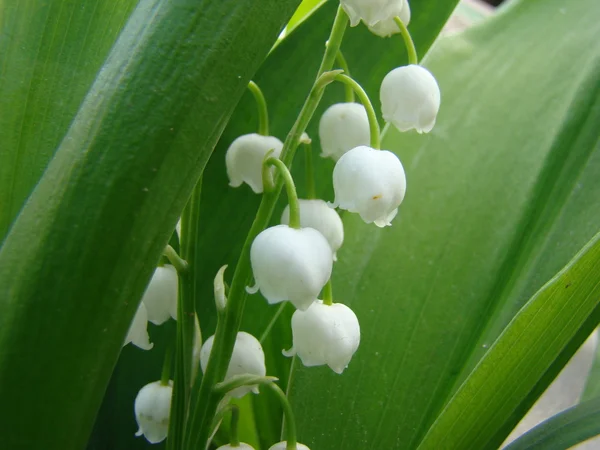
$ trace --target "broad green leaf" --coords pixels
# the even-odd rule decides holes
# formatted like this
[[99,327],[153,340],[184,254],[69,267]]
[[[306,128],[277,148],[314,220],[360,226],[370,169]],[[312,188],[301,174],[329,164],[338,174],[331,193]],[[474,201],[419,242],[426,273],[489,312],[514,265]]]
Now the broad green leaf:
[[5,448],[79,449],[85,445],[95,416],[141,294],[187,200],[247,82],[262,62],[298,2],[275,0],[256,2],[248,0],[192,1],[144,0],[138,4],[81,106],[69,130],[43,176],[15,222],[0,251],[0,382],[2,437]]
[[[241,100],[210,161],[204,174],[202,205],[202,233],[201,242],[203,258],[196,269],[200,275],[198,288],[200,303],[198,309],[204,335],[208,337],[214,332],[216,320],[212,295],[212,278],[223,264],[230,264],[225,278],[230,278],[243,242],[254,217],[260,199],[245,185],[237,189],[229,188],[225,168],[225,151],[233,140],[243,134],[257,131],[256,105],[248,92]],[[269,107],[272,134],[283,140],[291,127],[309,91],[320,62],[338,2],[330,0],[299,26],[273,50],[254,79],[264,91]],[[401,38],[381,39],[369,33],[363,26],[347,29],[342,47],[352,74],[370,94],[376,105],[380,81],[390,69],[405,63],[406,57]],[[436,37],[457,1],[452,0],[441,2],[428,0],[415,3],[411,32],[421,53],[425,53]],[[282,357],[281,350],[291,346],[289,319],[293,310],[290,306],[278,322],[264,344],[269,374],[279,377],[285,388],[289,375],[289,360]],[[307,131],[315,143],[313,150],[319,176],[317,181],[319,193],[325,198],[332,199],[330,178],[333,162],[318,157],[318,118],[329,105],[344,99],[343,87],[331,86],[327,90],[322,104]],[[280,406],[269,391],[253,398],[262,447],[267,448],[279,439],[281,418]],[[267,306],[264,299],[258,295],[248,298],[242,329],[260,337],[277,308]],[[293,170],[300,196],[305,195],[302,155],[298,156]],[[273,218],[273,223],[278,223],[285,200],[284,194],[281,203]]]
[[505,450],[564,450],[593,437],[600,434],[600,397],[592,400],[579,404],[548,419],[532,429],[507,446]]
[[594,359],[592,363],[592,366],[588,375],[582,396],[580,401],[586,401],[598,398],[600,397],[600,346],[597,346],[596,349]]
[[0,121],[0,242],[4,239],[9,227],[42,174],[68,128],[83,99],[137,0],[92,0],[46,1],[0,1]]
[[[345,215],[346,239],[334,271],[334,290],[337,300],[349,304],[358,315],[362,330],[361,348],[342,377],[324,368],[300,368],[294,375],[292,394],[297,411],[301,438],[312,448],[342,449],[352,444],[361,448],[415,448],[454,391],[520,307],[597,232],[600,221],[600,152],[598,148],[598,47],[589,45],[600,30],[590,11],[599,12],[597,1],[587,0],[568,2],[540,0],[515,2],[496,17],[460,35],[442,39],[425,61],[441,85],[442,107],[436,128],[427,136],[390,130],[382,145],[397,152],[406,167],[409,192],[398,217],[390,229],[378,230],[354,216]],[[530,361],[533,370],[539,363],[547,368],[552,361]],[[552,376],[543,376],[544,383],[550,383]],[[578,346],[568,343],[571,354]],[[586,322],[587,334],[594,324]],[[543,382],[535,387],[543,392]],[[560,356],[566,362],[569,352]]]
[[489,437],[494,435],[496,430],[511,414],[512,410],[533,387],[554,359],[561,351],[600,302],[600,278],[597,273],[600,262],[600,232],[562,271],[542,288],[518,313],[449,402],[423,440],[418,448],[422,450],[444,448],[448,449],[479,448],[488,448]]

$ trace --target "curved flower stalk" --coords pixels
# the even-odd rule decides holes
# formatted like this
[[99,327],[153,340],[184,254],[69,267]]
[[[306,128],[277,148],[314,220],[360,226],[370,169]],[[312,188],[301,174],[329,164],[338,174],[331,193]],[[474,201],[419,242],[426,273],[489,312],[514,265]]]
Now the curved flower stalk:
[[341,374],[348,365],[354,354],[357,350],[360,342],[360,327],[357,317],[349,307],[340,303],[326,304],[319,300],[306,311],[295,311],[292,318],[293,347],[288,351],[283,351],[286,356],[298,355],[304,365],[308,367],[313,366],[327,365],[336,373]]
[[265,136],[254,133],[241,136],[234,140],[228,149],[226,155],[226,166],[227,172],[230,182],[230,186],[237,187],[244,183],[248,184],[255,193],[263,193],[263,188],[262,167],[265,156],[272,150],[271,157],[279,158],[284,145],[278,138],[271,136]]
[[147,330],[148,317],[146,308],[143,302],[140,302],[140,304],[133,319],[124,342],[123,345],[124,346],[130,343],[144,350],[149,350],[153,348],[153,344],[149,340],[149,336]]
[[178,278],[177,270],[171,265],[166,265],[161,267],[157,267],[143,296],[142,301],[147,310],[149,321],[156,325],[160,325],[167,321],[170,317],[177,321]]
[[429,71],[420,65],[411,64],[407,66],[396,68],[386,75],[381,85],[380,96],[382,107],[382,114],[385,121],[391,123],[400,131],[406,131],[414,129],[419,133],[427,133],[431,131],[435,124],[441,101],[441,94],[437,81]]
[[334,206],[359,214],[366,223],[373,223],[380,227],[389,226],[397,214],[399,206],[404,198],[406,190],[406,179],[403,167],[399,159],[394,153],[383,150],[376,150],[366,146],[362,146],[353,149],[342,156],[334,168],[333,177],[335,196]]
[[[266,376],[265,356],[261,344],[255,337],[248,333],[244,332],[238,332],[236,339],[232,356],[226,374],[225,381],[237,375],[248,374],[262,376]],[[200,352],[200,363],[202,371],[205,372],[213,345],[214,340],[214,336],[210,336],[203,345]],[[258,386],[243,386],[233,390],[228,394],[239,399],[249,392],[258,393]]]
[[168,432],[172,391],[173,382],[169,380],[167,384],[162,384],[161,381],[155,381],[144,386],[139,392],[136,397],[134,405],[135,416],[139,429],[135,435],[138,436],[144,436],[148,442],[155,444],[163,441],[167,436]]
[[403,22],[405,26],[409,25],[411,17],[411,12],[408,0],[398,1],[397,2],[394,10],[393,17],[379,22],[369,27],[369,30],[373,33],[381,37],[389,37],[402,31],[395,22],[394,17],[398,17]]
[[357,26],[361,20],[368,26],[372,26],[381,21],[393,18],[398,8],[398,3],[402,4],[404,0],[341,0],[341,4],[349,17],[351,26]]
[[[344,232],[343,223],[339,215],[333,208],[329,207],[325,201],[318,199],[299,199],[300,213],[300,225],[304,228],[312,228],[318,231],[325,237],[329,244],[333,253],[333,261],[337,260],[336,253],[343,243],[344,237]],[[290,216],[289,205],[283,211],[281,219],[281,224],[289,225],[289,214]]]
[[339,103],[331,106],[327,109],[321,118],[319,124],[319,135],[322,152],[321,156],[325,157],[329,157],[336,161],[346,152],[355,147],[363,145],[369,145],[370,141],[370,134],[369,121],[366,109],[362,104],[356,103]]

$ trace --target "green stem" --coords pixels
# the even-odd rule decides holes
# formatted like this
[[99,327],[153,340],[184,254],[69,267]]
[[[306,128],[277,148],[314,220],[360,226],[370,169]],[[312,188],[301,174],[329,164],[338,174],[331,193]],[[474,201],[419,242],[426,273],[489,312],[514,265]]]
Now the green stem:
[[280,176],[282,177],[285,185],[290,209],[290,214],[289,225],[291,228],[300,229],[300,208],[298,198],[294,181],[290,172],[286,165],[279,159],[270,157],[266,162],[266,166],[273,166],[277,168]]
[[409,64],[414,64],[414,65],[418,64],[418,58],[417,53],[414,42],[406,26],[398,16],[393,19],[398,26],[400,30],[402,36],[408,53]]
[[[184,449],[192,450],[205,447],[211,431],[211,424],[221,397],[212,387],[224,378],[232,354],[236,336],[240,326],[247,295],[245,287],[251,282],[250,248],[257,235],[267,227],[273,212],[283,185],[283,180],[279,179],[274,190],[263,194],[258,211],[244,243],[233,277],[224,319],[218,323],[213,346],[206,370],[197,389],[198,395],[187,424]],[[322,63],[319,69],[315,83],[294,125],[287,136],[280,158],[289,168],[301,136],[314,113],[323,94],[322,75],[332,67],[348,22],[347,14],[339,7]],[[199,376],[196,383],[200,382]]]
[[187,262],[190,269],[179,276],[179,289],[177,331],[173,396],[169,426],[169,437],[167,444],[167,450],[178,450],[182,448],[192,382],[192,362],[195,328],[196,262],[199,258],[198,249],[200,206],[202,179],[199,179],[182,214],[181,227],[181,255]]
[[269,125],[268,110],[266,101],[264,96],[261,90],[258,85],[254,81],[249,81],[248,88],[254,96],[257,106],[259,122],[259,134],[265,136],[269,136]]
[[337,11],[329,38],[326,42],[326,49],[321,64],[317,73],[317,78],[325,72],[331,70],[336,57],[341,45],[348,22],[348,16],[340,5]]
[[270,376],[263,376],[247,374],[243,374],[234,376],[222,382],[218,383],[214,386],[213,391],[224,396],[231,391],[240,387],[247,386],[251,386],[269,384],[279,380],[278,378]]
[[230,445],[233,447],[240,447],[240,442],[238,434],[239,412],[239,408],[235,405],[231,405],[231,414],[230,437]]
[[170,380],[172,360],[172,353],[173,353],[171,345],[168,345],[166,351],[161,374],[161,379],[160,384],[164,386],[168,385]]
[[332,284],[331,277],[325,286],[324,285],[323,294],[323,304],[331,306],[333,303],[333,297]]
[[276,383],[271,383],[266,385],[276,394],[282,405],[284,411],[285,419],[286,441],[287,443],[286,450],[297,450],[297,438],[295,420],[292,408],[286,395]]
[[370,130],[370,146],[375,149],[380,149],[380,130],[375,111],[367,94],[361,86],[355,80],[344,74],[338,74],[335,81],[339,81],[352,88],[365,108],[368,117]]
[[271,330],[279,317],[283,312],[288,302],[282,302],[271,320],[265,329],[260,338],[259,341],[262,345],[266,339]]
[[185,260],[180,257],[171,245],[167,245],[164,250],[163,254],[175,268],[179,274],[185,274],[188,270],[188,264]]
[[304,143],[305,169],[307,197],[307,199],[316,199],[316,190],[314,172],[313,164],[312,159],[312,146],[310,142]]
[[[351,76],[347,62],[340,49],[336,55],[336,60],[338,64],[347,76]],[[355,102],[355,96],[354,91],[351,86],[345,84],[345,98],[346,102],[351,103]]]

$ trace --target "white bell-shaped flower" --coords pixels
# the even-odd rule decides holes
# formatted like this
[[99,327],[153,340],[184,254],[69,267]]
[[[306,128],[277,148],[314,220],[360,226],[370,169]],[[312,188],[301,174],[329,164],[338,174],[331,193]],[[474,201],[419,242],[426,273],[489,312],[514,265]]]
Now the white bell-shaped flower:
[[123,346],[127,345],[130,342],[136,346],[144,350],[149,350],[153,348],[153,344],[149,340],[149,336],[147,330],[147,325],[148,321],[146,308],[143,302],[140,302],[140,304],[133,319],[124,342]]
[[389,37],[395,34],[400,33],[400,29],[393,18],[399,17],[405,26],[409,25],[411,16],[411,12],[408,0],[398,0],[396,3],[396,8],[393,17],[379,22],[369,27],[369,30],[373,33],[381,37]]
[[[320,232],[328,241],[333,252],[333,257],[336,261],[336,253],[343,243],[344,235],[343,223],[338,213],[333,208],[329,207],[325,201],[318,199],[299,199],[300,213],[300,224],[302,228],[313,228]],[[289,225],[289,204],[283,211],[281,219],[281,224]]]
[[177,321],[178,278],[177,270],[171,265],[166,265],[161,267],[157,267],[143,296],[142,300],[148,312],[148,320],[156,325],[160,325],[166,321],[171,317]]
[[356,26],[362,20],[366,25],[371,26],[381,21],[393,18],[397,7],[398,0],[341,0],[341,5],[349,17],[351,26]]
[[[261,344],[255,337],[248,333],[242,331],[237,334],[232,355],[225,377],[224,381],[238,375],[248,374],[259,376],[266,376],[265,356]],[[213,345],[214,340],[214,336],[210,336],[202,346],[200,354],[200,362],[202,371],[205,372]],[[258,393],[258,386],[243,386],[228,392],[233,397],[240,398],[250,391]]]
[[440,89],[436,80],[432,74],[422,66],[414,64],[397,68],[388,73],[384,78],[381,86],[380,95],[383,117],[386,122],[390,122],[400,131],[407,131],[414,128],[418,133],[427,133],[431,131],[435,124],[441,101]]
[[216,450],[256,450],[252,446],[246,443],[240,442],[239,445],[235,446],[228,444],[218,447],[218,449]]
[[263,193],[262,169],[264,157],[271,150],[273,150],[272,157],[279,158],[281,152],[284,144],[274,136],[264,136],[254,133],[241,136],[234,140],[228,149],[226,155],[226,167],[231,187],[238,187],[243,183],[247,183],[255,193]]
[[136,433],[136,436],[144,436],[148,442],[153,444],[161,442],[167,437],[168,432],[172,391],[173,384],[170,380],[168,385],[162,385],[160,381],[156,381],[145,385],[139,392],[136,397],[134,405],[135,415],[139,429]]
[[320,300],[311,305],[307,311],[295,311],[292,317],[293,346],[291,350],[283,353],[287,356],[297,355],[307,367],[313,366],[328,365],[334,372],[341,374],[348,365],[352,357],[357,350],[360,342],[360,328],[358,320],[353,311],[345,305],[336,303],[327,306]]
[[[286,450],[287,448],[287,441],[283,441],[273,445],[268,449],[271,450]],[[296,444],[297,450],[311,450],[306,445],[299,443]]]
[[333,170],[333,182],[335,194],[334,206],[359,214],[366,223],[373,223],[380,227],[389,226],[397,213],[406,191],[406,179],[403,167],[399,159],[394,153],[383,150],[376,150],[366,146],[361,146],[351,150],[341,157]]
[[319,128],[319,135],[322,152],[321,156],[326,157],[330,157],[336,161],[346,152],[355,147],[362,145],[369,145],[370,139],[370,131],[368,117],[367,113],[363,105],[358,103],[340,103],[332,105],[328,108],[320,119]]
[[278,225],[265,230],[258,235],[252,244],[250,256],[252,268],[256,282],[256,286],[269,303],[273,304],[288,300],[298,309],[305,310],[316,300],[320,292],[331,276],[333,261],[333,252],[326,238],[318,231],[312,228],[295,229],[285,225]]

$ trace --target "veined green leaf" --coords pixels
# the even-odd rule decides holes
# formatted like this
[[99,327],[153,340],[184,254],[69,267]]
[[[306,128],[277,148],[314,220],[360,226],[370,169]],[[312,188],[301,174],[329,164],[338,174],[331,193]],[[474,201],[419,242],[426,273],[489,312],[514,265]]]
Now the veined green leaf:
[[83,99],[137,0],[36,1],[0,1],[0,162],[0,243],[4,238],[12,222],[41,176],[54,152],[63,138]]
[[[441,39],[424,62],[441,84],[442,106],[436,127],[431,134],[399,133],[392,128],[383,141],[383,147],[395,151],[406,166],[408,194],[392,227],[380,231],[349,214],[344,217],[346,241],[338,254],[333,279],[336,300],[350,305],[358,315],[362,331],[361,347],[342,377],[324,368],[298,368],[291,393],[299,419],[300,438],[312,448],[344,449],[352,444],[369,450],[386,446],[415,449],[450,397],[518,309],[597,232],[600,221],[600,154],[598,142],[598,47],[589,45],[600,28],[589,12],[600,8],[594,0],[560,1],[516,1],[496,17],[462,34]],[[561,365],[551,365],[547,376],[539,377],[538,396]],[[560,357],[565,362],[578,346],[570,342]],[[546,368],[556,357],[555,353],[550,361],[534,361]],[[493,442],[503,442],[498,434]],[[526,412],[519,410],[515,420]]]
[[419,450],[440,449],[488,448],[489,437],[494,435],[496,430],[510,415],[513,409],[534,386],[554,359],[575,334],[600,302],[600,279],[597,268],[600,264],[600,232],[560,273],[549,282],[528,302],[507,327],[446,406],[419,446]]
[[505,450],[565,450],[592,437],[600,434],[600,397],[595,399],[579,404],[548,419],[532,429],[507,446]]
[[0,395],[3,399],[0,409],[3,445],[12,449],[79,449],[85,444],[127,330],[145,286],[184,205],[236,103],[297,4],[296,0],[241,1],[143,0],[135,9],[94,83],[47,170],[15,222],[0,251]]

